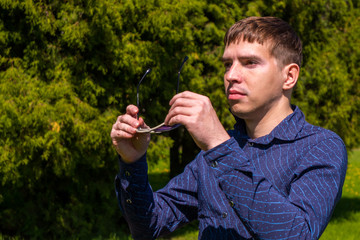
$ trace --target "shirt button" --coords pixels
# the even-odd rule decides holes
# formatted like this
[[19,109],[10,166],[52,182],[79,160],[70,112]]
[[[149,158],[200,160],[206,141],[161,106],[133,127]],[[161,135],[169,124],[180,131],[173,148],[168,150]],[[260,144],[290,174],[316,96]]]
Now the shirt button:
[[222,218],[226,218],[228,214],[225,212],[222,213]]
[[131,199],[127,199],[126,201],[128,204],[132,204],[132,200]]
[[230,206],[233,208],[234,206],[235,205],[233,201],[229,201]]
[[252,146],[255,144],[253,142],[249,142],[249,146],[253,147]]
[[213,161],[211,165],[212,167],[216,168],[218,165],[217,161]]
[[129,171],[125,171],[125,175],[126,177],[130,177],[131,175]]

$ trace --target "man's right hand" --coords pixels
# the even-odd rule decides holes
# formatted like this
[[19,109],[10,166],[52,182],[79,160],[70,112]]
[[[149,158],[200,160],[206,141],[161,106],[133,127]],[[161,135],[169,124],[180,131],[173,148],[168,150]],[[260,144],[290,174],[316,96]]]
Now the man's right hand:
[[137,134],[136,130],[139,126],[142,127],[146,126],[142,118],[137,119],[138,108],[133,105],[129,105],[126,109],[126,114],[120,115],[115,123],[112,128],[110,136],[111,136],[112,142],[116,150],[122,159],[126,163],[132,163],[138,160],[144,155],[147,150],[150,140],[150,134],[138,133]]

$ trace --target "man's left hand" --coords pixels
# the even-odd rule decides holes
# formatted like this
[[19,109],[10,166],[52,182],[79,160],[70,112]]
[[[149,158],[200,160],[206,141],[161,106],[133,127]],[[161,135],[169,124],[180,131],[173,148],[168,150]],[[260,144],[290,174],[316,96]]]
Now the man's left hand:
[[202,150],[206,151],[222,143],[230,138],[230,137],[219,120],[209,98],[208,97],[191,92],[185,91],[174,96],[169,103],[171,107],[167,116],[166,115],[165,124],[168,125],[181,124],[185,126],[188,131],[191,135],[195,142]]

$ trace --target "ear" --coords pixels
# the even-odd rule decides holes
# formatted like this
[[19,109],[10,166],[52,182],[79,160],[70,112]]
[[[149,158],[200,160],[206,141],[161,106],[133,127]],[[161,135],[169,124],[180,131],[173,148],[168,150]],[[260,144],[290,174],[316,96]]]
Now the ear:
[[285,66],[283,70],[285,80],[283,84],[283,90],[291,90],[296,85],[299,75],[300,68],[297,64],[293,63],[290,64]]

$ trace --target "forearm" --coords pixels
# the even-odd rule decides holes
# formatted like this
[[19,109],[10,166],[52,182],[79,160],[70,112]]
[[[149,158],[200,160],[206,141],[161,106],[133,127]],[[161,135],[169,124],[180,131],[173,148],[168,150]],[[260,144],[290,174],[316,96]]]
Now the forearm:
[[128,223],[131,232],[134,238],[138,239],[141,235],[141,239],[153,239],[153,230],[151,229],[153,217],[151,213],[153,208],[154,201],[153,200],[153,193],[148,182],[147,167],[146,157],[144,156],[134,164],[125,164],[119,157],[120,165],[120,170],[115,180],[115,188],[119,205],[124,217]]
[[[196,188],[194,181],[193,169],[190,167],[185,168],[184,173],[171,180],[166,187],[154,193],[149,185],[147,175],[147,165],[145,156],[137,162],[129,165],[120,163],[120,172],[116,178],[116,191],[120,207],[128,224],[132,234],[135,239],[153,239],[157,237],[173,231],[182,225],[196,218],[197,211]],[[186,192],[186,194],[178,194],[181,192]],[[188,181],[192,182],[190,185]]]

